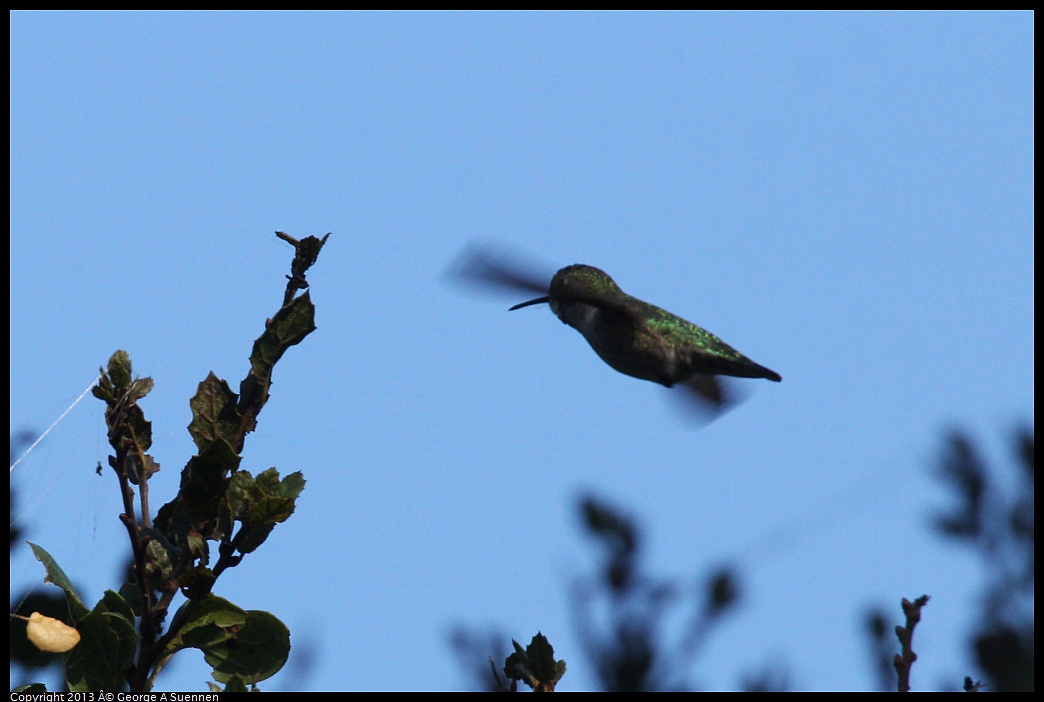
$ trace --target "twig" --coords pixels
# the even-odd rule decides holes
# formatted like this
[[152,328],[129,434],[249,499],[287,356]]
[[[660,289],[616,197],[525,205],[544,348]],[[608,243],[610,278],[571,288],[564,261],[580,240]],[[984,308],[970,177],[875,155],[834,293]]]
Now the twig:
[[897,653],[894,660],[894,665],[898,675],[898,692],[906,692],[910,691],[910,669],[917,656],[912,647],[912,638],[914,629],[921,617],[921,609],[929,600],[929,595],[923,595],[912,602],[903,597],[901,602],[906,621],[905,626],[897,625],[895,631],[901,645],[901,653]]

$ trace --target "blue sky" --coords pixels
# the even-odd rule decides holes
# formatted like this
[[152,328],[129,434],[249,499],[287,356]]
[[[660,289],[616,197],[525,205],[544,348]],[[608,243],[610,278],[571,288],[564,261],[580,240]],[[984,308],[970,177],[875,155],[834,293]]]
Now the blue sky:
[[[568,615],[567,584],[590,567],[592,551],[576,520],[576,498],[593,492],[639,518],[646,540],[646,567],[659,576],[689,580],[726,561],[743,568],[744,606],[718,630],[689,676],[701,688],[734,689],[748,672],[779,664],[798,689],[868,689],[874,685],[861,620],[869,604],[889,605],[899,623],[899,598],[933,595],[915,639],[914,688],[953,686],[973,670],[963,655],[982,577],[976,561],[930,534],[929,515],[948,500],[931,472],[948,427],[968,427],[1002,465],[1014,423],[1033,421],[1033,16],[1025,13],[549,14],[84,14],[14,13],[11,18],[11,430],[46,427],[79,395],[114,350],[122,348],[157,387],[144,402],[162,469],[150,485],[156,505],[172,496],[191,449],[188,399],[210,369],[237,387],[252,343],[279,303],[291,253],[272,231],[332,236],[310,276],[319,329],[277,365],[271,398],[246,446],[244,468],[303,472],[308,482],[293,517],[215,589],[244,608],[270,610],[290,627],[295,648],[318,656],[311,671],[274,677],[263,689],[456,689],[466,682],[446,641],[453,626],[495,627],[522,641],[541,629],[570,666],[560,689],[589,689],[595,682]],[[698,432],[678,420],[664,388],[615,373],[544,307],[507,313],[517,298],[478,294],[446,284],[446,268],[473,241],[495,241],[555,267],[582,262],[605,269],[628,292],[683,315],[784,376],[781,384],[745,380],[746,404]],[[107,450],[100,403],[88,396],[11,475],[28,538],[48,549],[94,603],[115,581],[125,542],[114,477],[93,473]],[[209,672],[194,651],[160,677],[159,690],[203,690]],[[12,561],[11,589],[42,581],[43,570],[24,547]]]

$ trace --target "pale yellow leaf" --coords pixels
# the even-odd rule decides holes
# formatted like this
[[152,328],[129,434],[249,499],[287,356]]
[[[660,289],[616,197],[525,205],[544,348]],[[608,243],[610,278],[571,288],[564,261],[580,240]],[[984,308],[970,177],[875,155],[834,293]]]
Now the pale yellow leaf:
[[58,653],[68,651],[77,645],[81,639],[77,630],[56,619],[42,615],[38,612],[33,612],[28,619],[27,628],[27,634],[30,641],[42,651]]

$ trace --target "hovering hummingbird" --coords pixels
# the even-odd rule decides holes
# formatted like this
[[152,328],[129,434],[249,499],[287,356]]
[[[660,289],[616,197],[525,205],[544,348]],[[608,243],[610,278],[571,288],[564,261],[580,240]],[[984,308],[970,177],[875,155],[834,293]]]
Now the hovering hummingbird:
[[711,333],[665,310],[627,294],[603,271],[590,265],[576,264],[557,270],[547,287],[535,276],[476,252],[466,262],[460,273],[461,277],[505,288],[543,293],[540,297],[514,305],[510,310],[546,303],[562,322],[578,330],[603,361],[621,373],[669,387],[681,385],[694,391],[717,411],[724,409],[730,399],[716,376],[763,378],[777,382],[781,381],[780,375],[748,358]]

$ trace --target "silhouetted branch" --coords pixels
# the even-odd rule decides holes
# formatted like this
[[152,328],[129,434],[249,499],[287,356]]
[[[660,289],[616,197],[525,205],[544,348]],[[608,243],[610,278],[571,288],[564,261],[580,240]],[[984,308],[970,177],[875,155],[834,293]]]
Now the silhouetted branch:
[[902,599],[902,606],[906,620],[905,626],[897,625],[895,631],[901,645],[901,653],[895,655],[894,665],[898,675],[898,692],[907,692],[911,689],[909,684],[911,667],[917,656],[912,647],[913,630],[921,618],[921,609],[929,600],[929,595],[923,595],[912,602],[905,598]]

